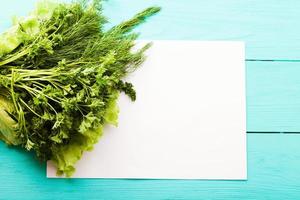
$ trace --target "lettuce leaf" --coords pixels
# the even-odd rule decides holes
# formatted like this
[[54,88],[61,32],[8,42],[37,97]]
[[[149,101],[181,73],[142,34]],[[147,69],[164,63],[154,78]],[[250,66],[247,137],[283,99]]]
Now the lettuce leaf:
[[8,113],[12,112],[13,108],[13,106],[11,102],[6,98],[4,96],[0,95],[0,139],[1,139],[6,143],[10,145],[17,145],[21,143],[21,139],[20,138],[15,131],[17,125],[16,121],[11,118]]
[[0,58],[16,49],[19,45],[29,40],[33,39],[36,35],[40,33],[40,23],[45,20],[50,19],[55,9],[59,4],[55,2],[47,0],[37,2],[36,8],[29,16],[20,18],[14,17],[13,20],[13,26],[9,29],[0,35]]
[[[57,168],[57,175],[60,176],[64,174],[68,177],[72,176],[75,171],[75,165],[79,159],[80,160],[82,156],[84,151],[89,151],[93,150],[94,143],[95,145],[103,134],[103,126],[99,122],[95,124],[89,120],[91,125],[87,127],[94,127],[88,129],[83,132],[79,131],[80,132],[73,136],[69,144],[65,144],[58,146],[57,145],[52,147],[53,156],[51,159],[54,163]],[[105,124],[117,125],[118,116],[119,110],[117,102],[118,96],[118,92],[115,92],[111,97],[108,103],[108,106],[106,110],[105,117]]]
[[75,171],[75,165],[77,161],[81,158],[84,151],[91,151],[92,149],[94,144],[97,143],[103,132],[103,128],[100,124],[97,129],[91,129],[85,132],[85,134],[76,134],[72,139],[69,144],[65,145],[55,146],[52,147],[53,157],[50,159],[53,161],[57,168],[57,175],[59,175],[60,176],[64,174],[68,177],[70,177]]

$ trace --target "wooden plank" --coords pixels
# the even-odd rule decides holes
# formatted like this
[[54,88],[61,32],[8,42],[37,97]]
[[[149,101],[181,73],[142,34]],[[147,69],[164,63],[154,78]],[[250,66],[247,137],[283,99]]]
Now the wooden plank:
[[153,5],[158,5],[162,7],[162,12],[137,30],[141,32],[141,37],[147,39],[171,39],[194,40],[241,40],[246,41],[247,47],[246,54],[248,59],[300,59],[300,1],[294,0],[279,1],[275,0],[242,0],[224,0],[220,1],[216,0],[186,0],[188,1],[176,0],[169,1],[163,0],[150,0],[146,1],[134,0],[110,0],[105,5],[105,12],[114,24],[126,19],[145,7]]
[[[154,5],[158,5],[163,8],[161,13],[139,28],[142,39],[170,39],[193,40],[242,40],[247,42],[247,49],[246,53],[248,59],[300,59],[300,1],[294,0],[276,1],[278,0],[245,0],[241,1],[237,0],[224,0],[220,1],[216,0],[186,0],[188,1],[176,0],[169,1],[163,0],[150,0],[146,1],[134,0],[110,0],[105,3],[105,13],[113,24],[115,24],[130,17],[137,12],[148,6]],[[20,16],[24,15],[30,11],[37,0],[27,0],[25,5],[21,0],[10,0],[1,5],[0,22],[0,30],[9,27],[11,14]],[[66,2],[72,0],[62,0]],[[23,6],[15,6],[21,4]]]
[[299,132],[300,130],[300,75],[300,63],[286,62],[247,62],[247,107],[247,131],[286,132]]
[[214,200],[235,199],[255,200],[259,199],[286,200],[292,200],[299,199],[300,195],[300,156],[299,151],[300,135],[269,134],[248,134],[248,181],[214,181],[192,180],[137,180],[115,179],[49,179],[45,178],[45,165],[41,166],[37,161],[34,161],[31,155],[20,150],[8,149],[1,143],[0,146],[0,178],[0,199],[62,199],[66,200],[83,199],[129,199],[133,200],[138,199],[148,200],[157,199],[170,199],[174,200],[189,199],[210,199]]

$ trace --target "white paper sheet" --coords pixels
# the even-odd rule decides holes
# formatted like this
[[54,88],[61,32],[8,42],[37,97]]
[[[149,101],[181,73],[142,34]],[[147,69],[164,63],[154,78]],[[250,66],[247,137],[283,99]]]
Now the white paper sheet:
[[[247,179],[246,144],[245,77],[244,43],[240,42],[181,41],[154,41],[152,48],[147,52],[148,58],[141,68],[128,78],[134,85],[137,91],[137,101],[132,103],[126,95],[121,95],[119,102],[120,111],[118,127],[106,127],[104,135],[92,152],[86,152],[76,166],[77,170],[73,177],[80,178],[144,178],[167,179]],[[55,177],[55,170],[51,163],[47,163],[47,177]]]

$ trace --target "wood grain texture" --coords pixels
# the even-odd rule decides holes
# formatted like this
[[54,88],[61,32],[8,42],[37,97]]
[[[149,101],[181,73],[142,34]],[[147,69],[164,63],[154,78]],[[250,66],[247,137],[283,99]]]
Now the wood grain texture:
[[[110,0],[104,3],[105,13],[113,25],[130,17],[147,6],[158,5],[162,7],[162,12],[137,29],[141,34],[141,39],[155,39],[208,40],[239,40],[246,41],[247,46],[246,53],[248,59],[269,59],[300,60],[300,5],[300,1],[294,0],[276,1],[278,0],[224,0],[220,1],[216,0],[188,0],[184,1],[178,0],[150,0],[146,1],[136,0]],[[9,26],[10,16],[15,15],[22,16],[29,12],[34,7],[34,3],[38,0],[26,0],[26,4],[21,0],[10,0],[1,5],[0,20],[0,30]],[[60,0],[68,2],[72,0]]]
[[300,130],[300,63],[294,62],[246,62],[247,86],[246,90],[247,96],[247,131],[251,131],[280,132],[299,132]]
[[246,54],[248,59],[300,59],[300,11],[300,1],[294,0],[276,1],[278,0],[220,0],[188,0],[184,1],[176,0],[151,0],[147,1],[133,0],[110,0],[105,5],[105,12],[113,24],[126,19],[147,6],[158,5],[162,7],[161,13],[149,20],[150,21],[137,29],[141,32],[141,38],[152,39],[171,39],[194,40],[242,40],[246,42]]
[[299,135],[269,134],[248,134],[248,181],[214,181],[192,180],[137,180],[115,179],[49,179],[45,178],[45,165],[41,167],[39,163],[33,160],[31,155],[15,149],[7,149],[1,142],[0,149],[0,178],[0,199],[6,200],[23,199],[21,200],[42,199],[62,199],[66,200],[83,199],[113,200],[117,199],[144,200],[151,200],[155,199],[166,200],[177,200],[190,199],[188,200],[209,199],[219,200],[230,199],[262,200],[266,199],[277,200],[292,200],[299,199],[300,195],[300,173],[299,175],[300,162],[299,147],[300,139]]

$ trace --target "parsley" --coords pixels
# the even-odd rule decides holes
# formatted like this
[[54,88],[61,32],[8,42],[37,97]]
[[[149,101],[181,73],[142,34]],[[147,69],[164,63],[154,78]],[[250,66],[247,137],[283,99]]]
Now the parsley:
[[150,47],[150,43],[135,52],[131,51],[139,34],[132,33],[133,28],[145,21],[148,17],[158,12],[161,8],[155,7],[149,8],[136,15],[131,19],[113,27],[108,30],[104,30],[104,24],[108,22],[102,13],[101,0],[79,1],[69,4],[44,1],[38,4],[36,9],[26,18],[15,19],[14,26],[0,36],[0,139],[11,145],[18,145],[28,150],[33,150],[41,161],[53,160],[57,167],[57,174],[71,176],[75,170],[74,165],[81,157],[84,151],[92,150],[93,146],[102,135],[104,125],[108,124],[117,125],[118,113],[117,100],[120,92],[125,92],[133,101],[137,98],[132,84],[122,80],[127,74],[133,71],[145,60],[144,52]]

